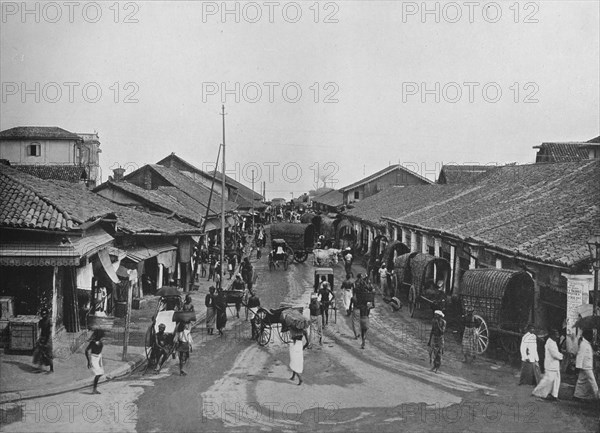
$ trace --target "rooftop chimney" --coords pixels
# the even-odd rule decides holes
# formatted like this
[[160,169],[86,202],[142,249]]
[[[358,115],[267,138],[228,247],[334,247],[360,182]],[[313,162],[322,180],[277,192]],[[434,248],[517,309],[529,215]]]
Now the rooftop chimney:
[[120,167],[113,169],[114,176],[113,177],[113,181],[118,182],[122,180],[124,175],[125,169],[121,167]]

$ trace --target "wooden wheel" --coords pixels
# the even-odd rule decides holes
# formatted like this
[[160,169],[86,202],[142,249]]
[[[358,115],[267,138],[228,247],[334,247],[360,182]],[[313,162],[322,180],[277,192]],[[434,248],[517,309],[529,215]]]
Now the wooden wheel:
[[489,345],[489,330],[487,325],[485,321],[481,316],[477,315],[473,315],[473,318],[476,324],[475,330],[476,346],[476,353],[479,355],[483,354],[487,349]]
[[520,352],[520,343],[519,338],[514,336],[501,334],[499,340],[500,344],[504,351],[511,355],[513,355]]
[[257,341],[260,346],[264,346],[268,344],[270,340],[271,336],[271,326],[266,325],[265,323],[261,321],[259,326],[257,323],[257,330],[258,334]]
[[295,253],[293,249],[289,246],[286,246],[285,251],[285,252],[287,256],[287,261],[288,263],[292,263],[293,262],[295,257]]
[[294,252],[294,260],[299,263],[302,263],[306,261],[308,257],[308,252],[304,250],[300,251],[298,251]]
[[289,344],[291,341],[291,336],[289,331],[282,331],[282,327],[280,326],[279,325],[278,330],[279,336],[282,342],[286,344]]
[[409,290],[409,298],[408,296],[409,309],[410,317],[414,317],[414,315],[416,308],[417,299],[416,290],[414,286],[411,286]]

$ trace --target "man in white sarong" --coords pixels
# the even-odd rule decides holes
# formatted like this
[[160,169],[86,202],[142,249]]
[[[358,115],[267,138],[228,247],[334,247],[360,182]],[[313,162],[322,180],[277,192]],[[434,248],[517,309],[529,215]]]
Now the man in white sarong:
[[545,356],[544,365],[545,371],[541,380],[534,390],[532,395],[545,399],[554,401],[558,400],[558,395],[561,381],[560,370],[560,362],[563,358],[563,357],[558,348],[556,341],[558,341],[559,336],[558,331],[552,329],[545,345]]
[[593,338],[593,330],[584,330],[581,339],[576,359],[576,368],[579,370],[578,377],[574,392],[574,398],[579,400],[590,401],[600,398],[598,387],[593,370],[593,350],[590,342]]

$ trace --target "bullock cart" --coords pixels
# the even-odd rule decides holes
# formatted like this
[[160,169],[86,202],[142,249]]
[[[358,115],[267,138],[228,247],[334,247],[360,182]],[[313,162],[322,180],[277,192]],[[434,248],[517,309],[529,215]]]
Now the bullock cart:
[[505,269],[474,269],[465,271],[458,290],[458,296],[463,312],[472,309],[476,325],[476,335],[477,339],[476,350],[478,354],[484,353],[489,346],[491,336],[498,337],[499,344],[510,356],[519,352],[520,342],[528,322],[533,305],[534,293],[534,282],[530,275],[523,271],[517,271]]

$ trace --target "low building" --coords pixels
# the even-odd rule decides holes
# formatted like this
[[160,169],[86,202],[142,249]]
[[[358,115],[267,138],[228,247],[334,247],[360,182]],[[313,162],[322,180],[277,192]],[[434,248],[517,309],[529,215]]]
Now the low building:
[[343,200],[343,193],[338,190],[332,190],[321,193],[311,198],[313,209],[319,212],[326,213],[336,213],[341,211],[344,207]]
[[0,230],[2,241],[0,248],[0,295],[14,297],[17,315],[37,315],[42,307],[51,309],[54,334],[63,329],[69,332],[77,332],[85,325],[87,316],[99,290],[105,287],[107,296],[103,307],[108,314],[114,314],[118,303],[123,301],[128,283],[134,285],[134,295],[141,296],[145,279],[152,280],[155,289],[175,276],[182,280],[181,263],[189,263],[193,245],[193,237],[202,234],[198,228],[170,218],[165,214],[159,215],[112,203],[82,186],[62,181],[41,179],[16,170],[5,165],[0,165],[0,193],[1,197]]
[[365,199],[391,186],[427,185],[432,183],[430,180],[398,164],[387,167],[365,178],[339,189],[343,196],[343,204],[346,205]]
[[[100,183],[99,153],[101,153],[98,133],[90,133],[76,134],[58,127],[21,126],[0,131],[0,159],[5,159],[15,166],[30,165],[47,166],[76,166],[84,168],[86,173],[86,182],[88,186],[93,187]],[[58,180],[62,180],[60,171],[46,171],[45,176],[55,173],[59,175]]]
[[566,291],[579,290],[579,297],[586,303],[591,302],[592,277],[589,271],[590,259],[586,242],[590,235],[600,230],[600,161],[587,160],[567,163],[539,164],[500,167],[485,174],[472,184],[395,188],[386,195],[378,195],[357,205],[354,211],[361,207],[364,218],[371,218],[368,212],[379,213],[387,226],[381,232],[410,246],[411,250],[448,258],[451,266],[451,276],[447,289],[449,295],[459,288],[464,270],[485,267],[525,270],[533,277],[535,284],[535,306],[530,318],[539,325],[561,328],[569,307]]

